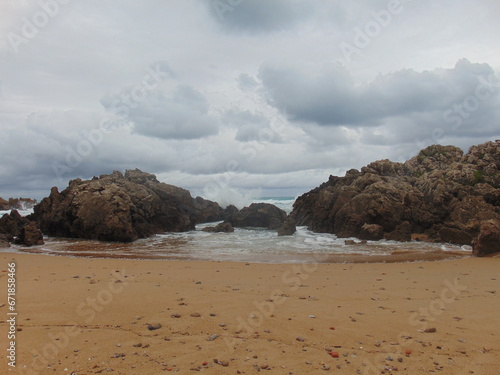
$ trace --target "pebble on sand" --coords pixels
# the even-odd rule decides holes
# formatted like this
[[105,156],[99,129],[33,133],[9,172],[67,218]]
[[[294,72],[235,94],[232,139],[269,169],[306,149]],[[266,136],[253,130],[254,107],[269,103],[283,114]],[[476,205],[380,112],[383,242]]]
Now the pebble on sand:
[[153,330],[157,330],[163,327],[162,326],[160,323],[154,323],[156,324],[152,324],[148,325],[148,330],[153,331]]

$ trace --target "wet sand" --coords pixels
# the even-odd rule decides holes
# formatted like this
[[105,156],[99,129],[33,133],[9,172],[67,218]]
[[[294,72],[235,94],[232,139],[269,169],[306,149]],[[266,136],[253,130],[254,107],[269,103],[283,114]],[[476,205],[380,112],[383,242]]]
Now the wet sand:
[[[206,261],[174,261],[76,258],[14,253],[0,253],[0,290],[5,304],[8,277],[7,264],[15,258],[17,279],[16,300],[17,304],[16,369],[9,368],[5,355],[0,356],[1,374],[162,374],[173,372],[184,374],[254,374],[261,372],[275,374],[423,374],[428,373],[497,375],[500,371],[500,303],[498,286],[500,281],[500,258],[466,258],[442,261],[405,263],[379,263],[262,264]],[[0,308],[2,347],[7,345],[7,304]]]

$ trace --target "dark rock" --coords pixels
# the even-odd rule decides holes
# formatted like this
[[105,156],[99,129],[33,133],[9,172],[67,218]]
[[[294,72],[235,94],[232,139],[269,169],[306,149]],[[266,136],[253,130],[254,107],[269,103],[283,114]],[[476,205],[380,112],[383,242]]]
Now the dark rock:
[[28,246],[44,245],[43,235],[36,225],[36,223],[31,221],[22,227],[19,237],[16,239],[16,243]]
[[0,197],[0,210],[8,210],[10,209],[9,202],[6,200]]
[[407,242],[411,241],[412,237],[412,229],[411,224],[407,221],[405,221],[397,226],[394,231],[386,235],[385,238],[388,240],[403,242]]
[[364,224],[361,228],[361,229],[358,236],[361,240],[371,240],[375,241],[380,240],[384,237],[384,229],[381,225],[375,224]]
[[154,323],[156,324],[152,324],[148,325],[148,330],[153,331],[153,330],[157,330],[161,328],[162,328],[162,327],[161,323]]
[[226,220],[230,217],[235,214],[239,211],[237,207],[233,205],[228,205],[224,210],[224,215],[223,219]]
[[267,203],[253,203],[248,207],[244,208],[238,212],[230,216],[227,220],[229,222],[235,227],[264,227],[264,228],[276,230],[282,226],[287,217],[286,212],[271,204]]
[[201,223],[214,222],[222,220],[225,218],[225,211],[216,203],[205,199],[200,197],[196,197],[193,201],[194,208],[197,212],[194,217],[196,223]]
[[477,238],[473,242],[473,254],[477,256],[483,256],[494,253],[500,252],[500,222],[497,220],[490,220],[482,223],[480,228],[480,232]]
[[342,238],[353,237],[368,239],[380,239],[384,232],[386,238],[401,241],[407,241],[416,236],[423,235],[431,241],[440,241],[470,245],[473,239],[479,235],[481,223],[490,220],[500,220],[500,140],[471,147],[466,155],[458,147],[433,145],[423,150],[415,157],[404,163],[395,163],[388,160],[383,160],[372,163],[358,171],[350,169],[344,177],[329,176],[328,181],[298,198],[295,203],[291,216],[296,220],[297,225],[306,225],[311,231],[333,233]]
[[296,224],[294,219],[290,217],[287,217],[282,226],[277,230],[278,234],[278,236],[288,236],[293,235],[296,231]]
[[217,204],[200,198],[193,200],[188,190],[159,182],[154,175],[137,170],[126,170],[125,175],[117,171],[109,175],[102,175],[86,181],[79,179],[72,180],[67,188],[60,193],[57,188],[52,188],[50,196],[34,207],[34,216],[43,233],[51,236],[96,239],[96,240],[129,242],[158,233],[193,230],[196,222],[218,218],[223,212]]
[[0,248],[9,248],[10,246],[7,236],[3,235],[5,234],[0,234]]
[[363,240],[358,242],[359,241],[351,240],[345,240],[344,243],[346,245],[363,245],[367,244],[367,240]]
[[444,227],[438,231],[441,241],[449,243],[464,245],[471,245],[473,237],[465,231],[456,228],[450,227]]
[[206,227],[202,229],[202,231],[209,232],[234,232],[234,229],[230,223],[226,222],[223,222],[213,227]]

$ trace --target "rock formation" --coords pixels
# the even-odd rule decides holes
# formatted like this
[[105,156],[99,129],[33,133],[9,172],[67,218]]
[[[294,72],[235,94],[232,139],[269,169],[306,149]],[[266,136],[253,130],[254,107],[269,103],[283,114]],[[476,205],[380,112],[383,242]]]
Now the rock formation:
[[239,211],[229,216],[227,220],[234,227],[263,227],[269,229],[276,230],[282,226],[287,217],[286,212],[271,204],[267,203],[252,203],[249,207],[245,207]]
[[206,227],[202,229],[202,231],[209,232],[234,232],[234,228],[233,227],[230,223],[226,222],[222,222],[215,226]]
[[42,232],[38,228],[35,222],[31,221],[26,217],[22,217],[17,210],[12,210],[10,214],[4,214],[0,219],[0,247],[10,247],[9,242],[27,246],[42,245],[44,244]]
[[0,197],[0,210],[9,210],[10,208],[9,202],[6,200]]
[[38,228],[35,222],[31,221],[22,227],[19,235],[15,242],[27,246],[44,245],[43,234]]
[[490,220],[482,223],[478,237],[473,241],[473,254],[477,256],[483,256],[492,253],[500,252],[500,222],[497,220]]
[[37,203],[38,202],[34,199],[28,198],[9,198],[9,200],[8,201],[0,197],[0,210],[13,210],[11,209],[20,210],[29,209],[34,207]]
[[288,236],[293,235],[296,231],[296,225],[295,220],[291,217],[287,217],[282,226],[277,230],[278,236]]
[[415,157],[404,163],[398,163],[387,160],[376,161],[361,169],[348,171],[344,177],[331,176],[327,182],[296,199],[292,215],[298,225],[307,225],[309,229],[318,232],[334,233],[340,237],[377,238],[384,238],[409,241],[413,234],[424,234],[434,241],[471,245],[473,239],[479,235],[482,223],[491,220],[500,220],[500,141],[495,141],[472,147],[465,156],[458,147],[433,145],[423,150]]
[[187,231],[193,229],[196,223],[209,220],[214,221],[222,220],[224,212],[216,203],[199,198],[193,199],[187,190],[159,182],[154,175],[137,170],[128,170],[123,174],[117,171],[109,175],[102,175],[86,181],[79,179],[71,180],[68,187],[60,193],[54,186],[49,197],[42,200],[34,209],[34,217],[43,233],[51,236],[95,239],[99,240],[129,242],[158,233]]

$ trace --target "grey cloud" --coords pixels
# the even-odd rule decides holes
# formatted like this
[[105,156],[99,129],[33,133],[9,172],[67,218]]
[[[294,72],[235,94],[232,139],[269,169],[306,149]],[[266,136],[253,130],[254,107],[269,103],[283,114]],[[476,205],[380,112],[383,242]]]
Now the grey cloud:
[[[241,73],[237,78],[237,84],[239,89],[245,92],[247,91],[251,91],[259,87],[259,83],[251,76],[245,73]],[[0,84],[1,86],[1,81]]]
[[290,0],[215,0],[210,2],[202,1],[210,7],[210,12],[216,22],[218,22],[225,28],[230,31],[254,33],[271,32],[289,29],[295,26],[303,20],[311,16],[318,1]]
[[237,129],[235,140],[242,142],[248,142],[252,141],[280,143],[282,140],[281,136],[271,128],[271,120],[263,114],[250,112],[249,110],[239,111],[241,110],[231,109],[226,112],[223,117],[223,121],[228,125]]
[[[360,86],[356,85],[345,68],[334,66],[318,72],[289,66],[273,67],[265,65],[261,67],[259,76],[262,80],[264,88],[270,99],[270,103],[278,108],[286,108],[295,121],[313,122],[324,126],[378,126],[391,117],[436,113],[441,116],[456,103],[461,103],[469,96],[473,96],[482,79],[489,79],[495,72],[486,64],[474,64],[462,59],[451,69],[439,69],[419,73],[409,69],[379,76],[370,83]],[[491,103],[485,103],[479,110],[486,111],[493,109]],[[493,96],[499,96],[497,91]]]
[[116,94],[106,94],[100,102],[106,109],[117,112],[124,120],[132,123],[135,132],[142,135],[166,139],[195,139],[217,134],[219,129],[216,120],[208,114],[209,104],[205,97],[193,87],[186,85],[178,85],[172,94],[168,95],[158,90],[146,92],[143,97],[130,101],[131,88],[127,88]]

